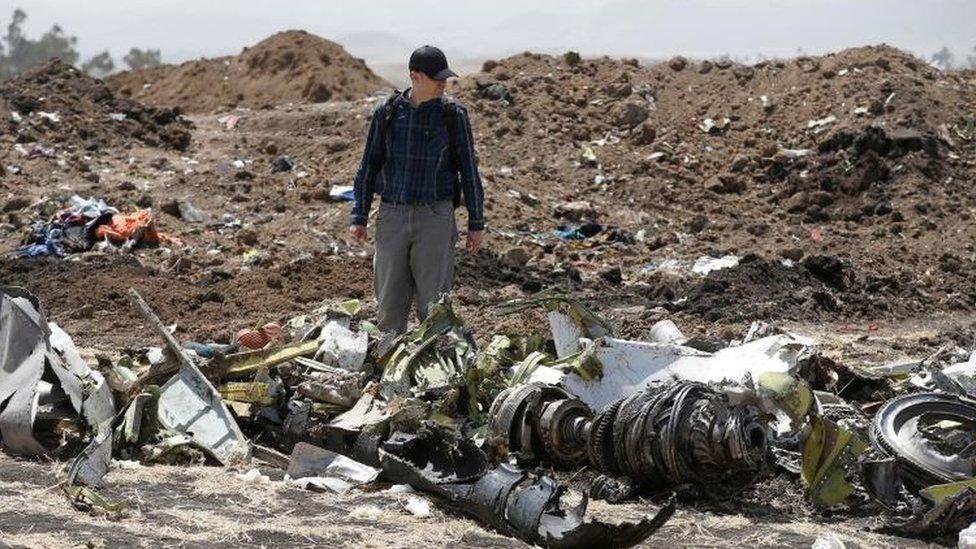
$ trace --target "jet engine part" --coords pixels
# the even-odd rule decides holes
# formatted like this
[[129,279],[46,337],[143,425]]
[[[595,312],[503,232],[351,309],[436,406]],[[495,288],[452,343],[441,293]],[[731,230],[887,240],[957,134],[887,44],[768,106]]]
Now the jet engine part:
[[895,398],[884,404],[875,415],[871,432],[872,438],[876,445],[889,455],[898,459],[903,478],[917,488],[944,483],[968,479],[976,476],[976,401],[950,394],[940,393],[914,393]]
[[535,383],[506,390],[497,397],[490,410],[492,438],[503,443],[519,460],[536,459],[560,465],[574,465],[586,458],[597,471],[611,476],[631,478],[643,487],[660,488],[688,483],[701,485],[727,483],[737,478],[750,480],[771,462],[766,420],[755,406],[748,404],[731,405],[726,395],[702,383],[679,381],[652,385],[644,390],[612,403],[595,416],[587,406],[558,387]]

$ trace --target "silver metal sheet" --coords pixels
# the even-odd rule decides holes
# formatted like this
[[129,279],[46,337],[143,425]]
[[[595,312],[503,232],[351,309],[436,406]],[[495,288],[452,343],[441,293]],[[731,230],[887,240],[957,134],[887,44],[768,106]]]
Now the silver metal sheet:
[[162,386],[159,401],[159,419],[163,426],[177,432],[190,436],[195,443],[224,465],[229,465],[246,461],[250,456],[249,444],[215,389],[197,368],[184,366]]
[[21,367],[45,340],[46,335],[43,323],[28,299],[0,293],[0,404],[8,399],[17,391],[28,386],[29,380],[40,377],[40,371],[43,367],[43,362],[37,373]]
[[87,447],[75,458],[69,470],[67,485],[82,484],[95,488],[99,487],[103,478],[108,471],[111,459],[112,447],[112,430],[107,430],[94,437]]
[[34,353],[21,363],[17,371],[19,379],[23,380],[24,384],[7,402],[5,407],[0,415],[0,436],[6,449],[15,454],[30,455],[37,455],[44,454],[47,450],[33,437],[33,425],[36,412],[36,397],[37,386],[43,372],[45,353],[43,347],[38,347]]
[[357,484],[365,484],[373,481],[378,477],[380,470],[376,468],[363,464],[350,458],[305,442],[298,442],[293,449],[287,473],[291,478],[296,479],[311,477],[336,477]]
[[83,416],[96,432],[100,432],[109,426],[115,415],[115,407],[111,390],[102,374],[90,368],[82,358],[69,335],[53,322],[48,325],[51,334],[49,340],[50,345],[57,354],[57,358],[50,357],[50,365],[62,384],[62,388],[69,396],[76,411]]
[[5,448],[14,453],[29,455],[43,454],[46,450],[33,436],[32,429],[37,407],[36,402],[37,385],[43,373],[46,355],[46,326],[31,301],[25,297],[15,297],[0,289],[0,408],[0,434]]

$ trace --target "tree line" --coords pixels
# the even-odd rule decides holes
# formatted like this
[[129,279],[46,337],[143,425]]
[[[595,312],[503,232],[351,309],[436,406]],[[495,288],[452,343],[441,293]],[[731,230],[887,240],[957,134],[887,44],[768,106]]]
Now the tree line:
[[943,47],[932,55],[930,59],[932,63],[940,68],[944,69],[963,68],[976,69],[976,45],[972,50],[972,54],[967,55],[962,62],[957,64],[955,54],[946,47]]
[[[0,79],[10,78],[54,57],[72,65],[78,65],[80,55],[75,48],[78,41],[77,37],[67,35],[59,25],[54,25],[37,39],[31,39],[23,33],[23,25],[27,18],[27,13],[20,9],[15,9],[4,36],[0,37]],[[161,65],[160,50],[133,48],[123,57],[122,61],[130,70]],[[110,53],[106,50],[92,56],[79,64],[82,71],[97,77],[105,76],[115,70],[116,64]]]

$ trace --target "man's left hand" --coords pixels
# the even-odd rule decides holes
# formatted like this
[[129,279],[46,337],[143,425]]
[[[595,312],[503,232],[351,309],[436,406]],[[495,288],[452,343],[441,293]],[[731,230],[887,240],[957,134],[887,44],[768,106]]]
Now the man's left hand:
[[475,231],[469,230],[467,236],[467,246],[469,250],[472,254],[476,254],[480,248],[482,243],[484,231],[480,230]]

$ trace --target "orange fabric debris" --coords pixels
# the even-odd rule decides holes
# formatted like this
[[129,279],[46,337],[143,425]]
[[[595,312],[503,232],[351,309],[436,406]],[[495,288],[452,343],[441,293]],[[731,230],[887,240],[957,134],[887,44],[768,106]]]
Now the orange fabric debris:
[[179,243],[179,240],[165,233],[159,232],[156,228],[151,210],[147,209],[127,214],[114,214],[108,223],[100,225],[95,228],[95,236],[99,239],[107,238],[114,241],[121,242],[132,240],[143,243],[156,244],[167,242]]

